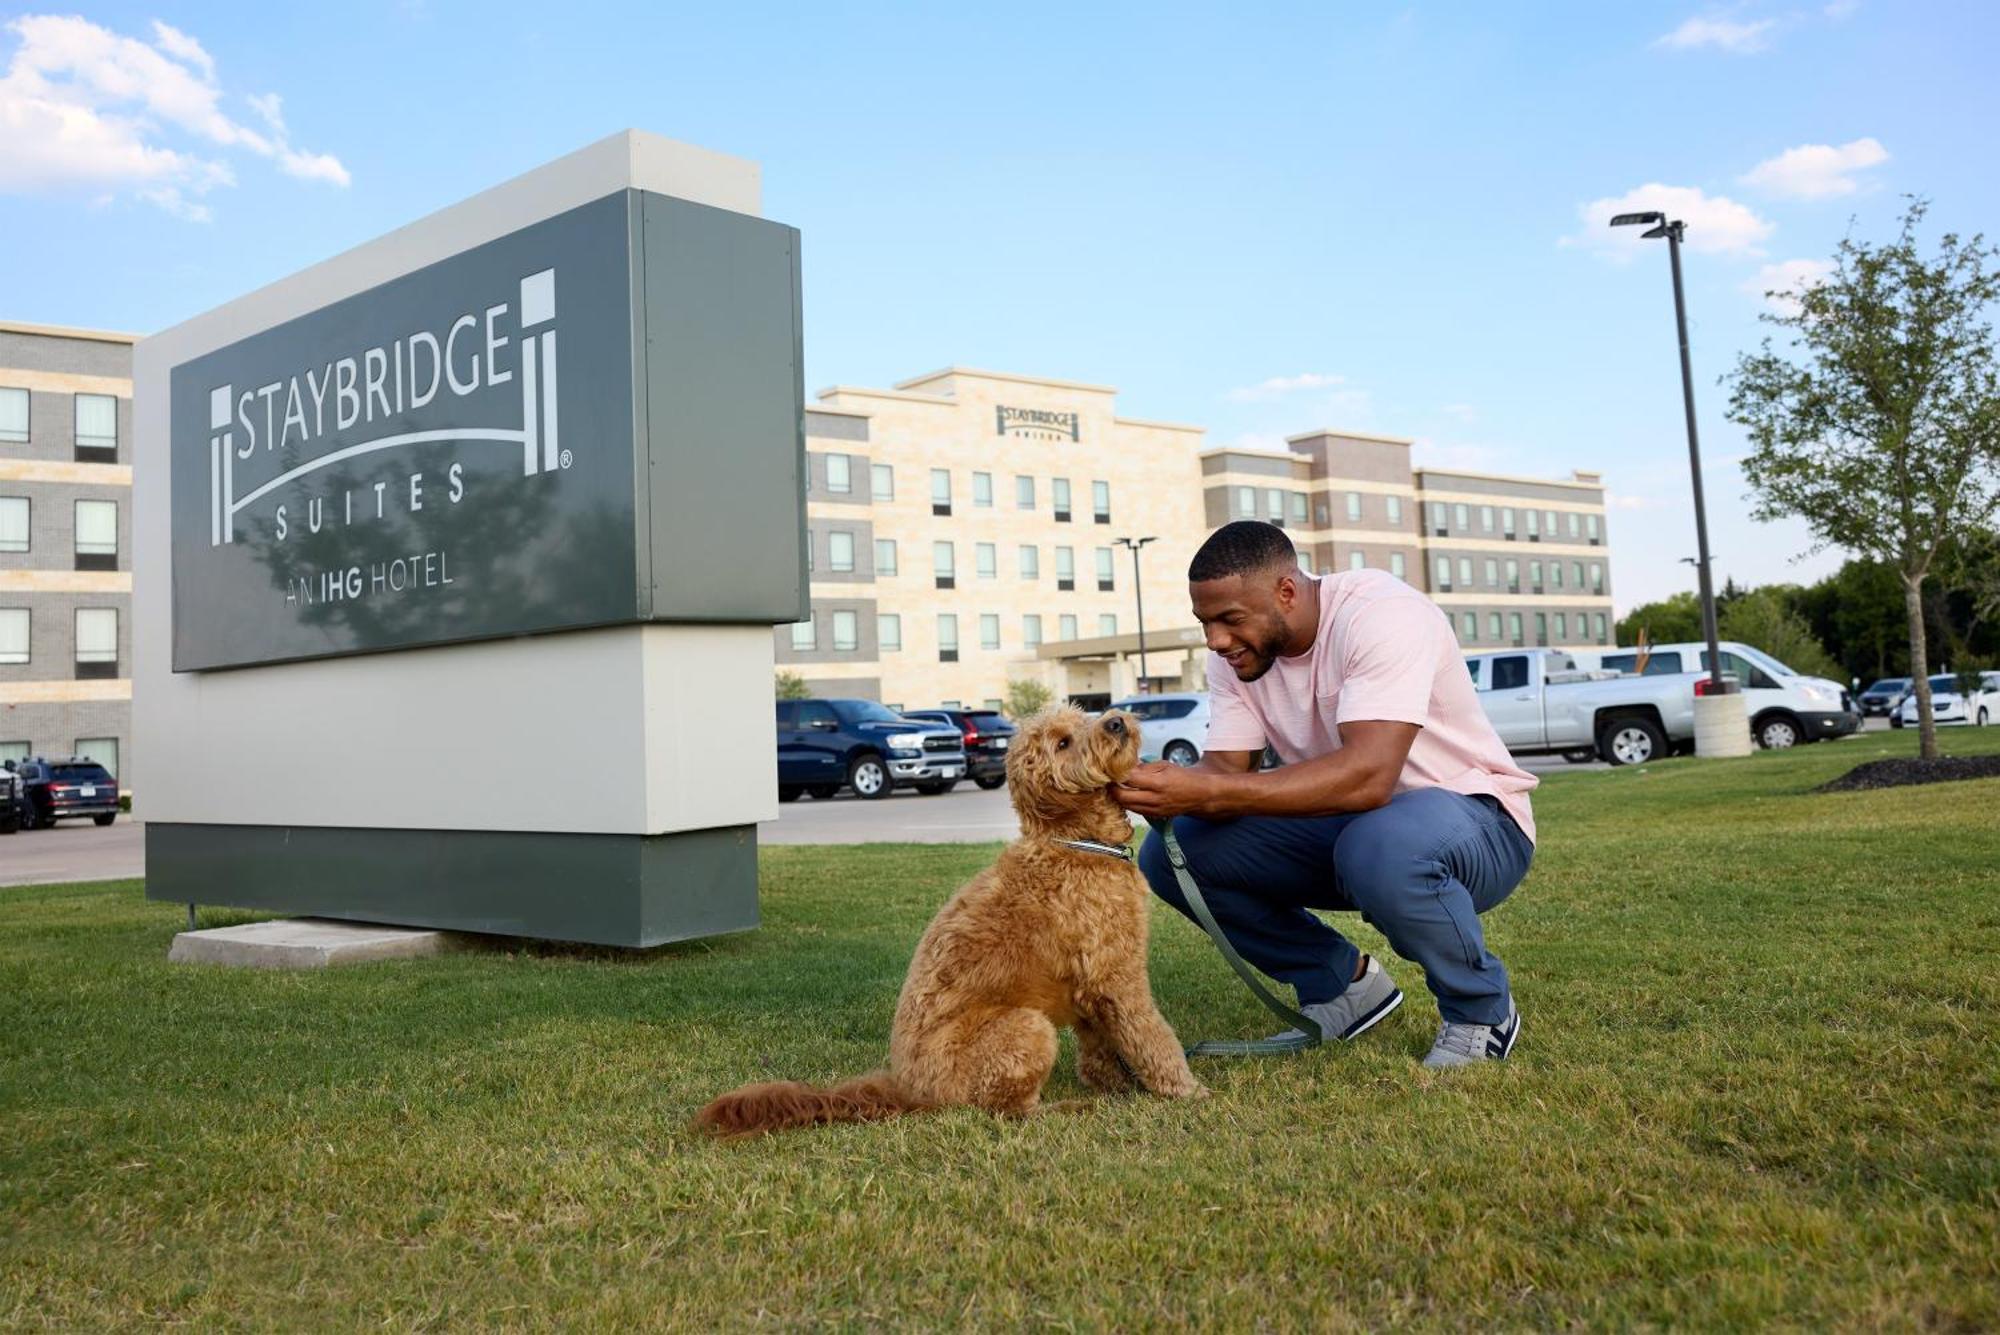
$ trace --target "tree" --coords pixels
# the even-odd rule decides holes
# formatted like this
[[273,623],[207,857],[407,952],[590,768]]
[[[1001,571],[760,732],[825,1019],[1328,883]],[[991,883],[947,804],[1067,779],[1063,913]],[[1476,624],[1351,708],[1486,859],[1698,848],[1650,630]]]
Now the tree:
[[1845,685],[1850,674],[1828,652],[1803,617],[1788,604],[1785,589],[1768,587],[1749,591],[1739,590],[1720,617],[1720,637],[1754,646],[1802,674],[1827,677]]
[[1041,682],[1028,679],[1012,679],[1007,684],[1005,711],[1009,718],[1020,721],[1048,706],[1054,699],[1053,691]]
[[783,669],[778,669],[775,678],[775,691],[777,700],[794,700],[811,698],[812,692],[803,677],[798,673]]
[[1931,760],[1938,754],[1927,672],[1923,587],[1944,542],[1989,521],[2000,507],[2000,396],[1992,328],[1982,318],[2000,294],[2000,276],[1986,267],[1997,254],[1977,235],[1966,241],[1944,233],[1934,259],[1919,254],[1916,232],[1929,206],[1912,199],[1894,241],[1878,247],[1845,238],[1836,252],[1834,272],[1823,282],[1786,295],[1786,308],[1760,317],[1790,332],[1789,347],[1776,351],[1768,337],[1757,354],[1742,354],[1731,377],[1730,417],[1745,427],[1753,447],[1742,468],[1754,491],[1756,518],[1797,516],[1809,523],[1820,546],[1832,545],[1892,564],[1900,577],[1918,706],[1921,755]]
[[1695,593],[1683,591],[1658,602],[1640,605],[1617,623],[1617,644],[1628,646],[1637,645],[1640,631],[1644,630],[1649,644],[1660,644],[1703,640],[1704,635],[1700,604]]

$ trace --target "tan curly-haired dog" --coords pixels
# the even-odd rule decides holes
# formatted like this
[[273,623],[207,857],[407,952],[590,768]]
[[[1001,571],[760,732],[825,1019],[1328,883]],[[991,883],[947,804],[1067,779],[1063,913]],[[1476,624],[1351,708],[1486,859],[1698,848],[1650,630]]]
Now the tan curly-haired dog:
[[991,867],[975,876],[936,915],[917,948],[895,1013],[888,1069],[825,1088],[785,1081],[749,1085],[717,1099],[700,1112],[695,1124],[726,1137],[833,1122],[873,1120],[919,1111],[966,1104],[1011,1117],[1031,1114],[1058,1055],[1057,1028],[1072,1025],[1078,1036],[1078,1075],[1090,1087],[1110,1092],[1138,1085],[1159,1096],[1190,1097],[1204,1092],[1187,1065],[1180,1043],[1153,1003],[1147,978],[1148,892],[1132,862],[1062,841],[1088,841],[1122,849],[1132,832],[1128,816],[1110,799],[1106,787],[1127,775],[1137,759],[1140,728],[1132,715],[1116,710],[1093,720],[1078,709],[1062,705],[1029,718],[1013,740],[1007,762],[1010,792],[1023,832]]

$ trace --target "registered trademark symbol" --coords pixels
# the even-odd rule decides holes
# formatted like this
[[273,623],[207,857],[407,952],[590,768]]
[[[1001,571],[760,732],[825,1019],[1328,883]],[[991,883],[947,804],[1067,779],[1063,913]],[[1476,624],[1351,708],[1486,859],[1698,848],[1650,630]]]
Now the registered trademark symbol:
[[572,451],[565,449],[560,452],[559,464],[562,469],[567,469],[571,467],[573,460]]

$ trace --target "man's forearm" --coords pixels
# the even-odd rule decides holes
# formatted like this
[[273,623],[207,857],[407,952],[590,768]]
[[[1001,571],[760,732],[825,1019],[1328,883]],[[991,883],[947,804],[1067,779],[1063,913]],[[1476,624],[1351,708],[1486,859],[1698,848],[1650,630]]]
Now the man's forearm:
[[1206,790],[1197,815],[1216,818],[1231,818],[1252,815],[1312,816],[1371,810],[1386,803],[1393,792],[1394,774],[1385,775],[1377,763],[1352,751],[1345,750],[1270,771],[1232,772],[1202,764]]

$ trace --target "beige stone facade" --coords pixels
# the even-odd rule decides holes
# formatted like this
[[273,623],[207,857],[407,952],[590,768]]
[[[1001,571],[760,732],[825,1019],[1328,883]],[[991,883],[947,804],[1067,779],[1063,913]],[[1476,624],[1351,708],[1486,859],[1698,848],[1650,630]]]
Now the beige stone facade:
[[1206,448],[1202,428],[1121,417],[1109,387],[950,367],[885,390],[840,386],[823,391],[807,414],[813,621],[776,630],[779,666],[802,676],[817,695],[860,695],[908,708],[1000,702],[1013,678],[1040,680],[1059,695],[1096,705],[1142,689],[1132,553],[1117,540],[1151,538],[1140,554],[1146,601],[1144,688],[1155,691],[1204,688],[1202,638],[1186,607],[1185,569],[1194,551],[1213,528],[1239,517],[1274,521],[1293,533],[1303,567],[1323,573],[1364,565],[1392,572],[1430,593],[1450,613],[1467,649],[1513,642],[1576,645],[1607,642],[1610,609],[1602,483],[1591,473],[1560,482],[1411,468],[1409,439],[1325,430],[1290,437],[1288,453]]

